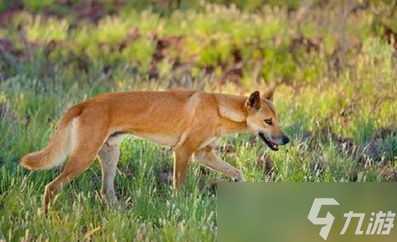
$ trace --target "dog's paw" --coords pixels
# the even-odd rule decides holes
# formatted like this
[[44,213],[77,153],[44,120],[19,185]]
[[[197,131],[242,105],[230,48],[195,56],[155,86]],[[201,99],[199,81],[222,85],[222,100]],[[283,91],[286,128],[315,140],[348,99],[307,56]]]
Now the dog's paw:
[[234,182],[245,182],[245,179],[241,171],[237,170],[239,171],[236,171],[236,175],[232,178]]

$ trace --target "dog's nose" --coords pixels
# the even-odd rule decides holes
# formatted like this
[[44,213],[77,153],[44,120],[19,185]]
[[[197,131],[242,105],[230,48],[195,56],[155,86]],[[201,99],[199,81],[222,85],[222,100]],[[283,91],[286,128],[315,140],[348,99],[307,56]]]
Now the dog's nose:
[[282,141],[282,142],[284,145],[288,143],[289,143],[290,139],[286,136],[283,136]]

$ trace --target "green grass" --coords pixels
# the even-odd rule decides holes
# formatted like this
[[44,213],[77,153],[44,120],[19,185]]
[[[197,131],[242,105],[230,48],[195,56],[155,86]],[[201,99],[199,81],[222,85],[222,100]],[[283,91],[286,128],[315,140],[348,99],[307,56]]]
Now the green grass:
[[[190,8],[182,4],[182,10],[166,12],[129,7],[122,8],[111,16],[104,16],[97,22],[77,18],[67,7],[47,1],[23,1],[26,6],[11,17],[10,23],[0,29],[0,38],[12,42],[12,47],[0,52],[0,239],[11,241],[84,241],[214,241],[216,237],[216,196],[210,185],[213,180],[229,180],[213,172],[205,174],[196,163],[192,164],[186,184],[181,193],[174,195],[169,184],[159,178],[160,171],[170,169],[172,162],[171,150],[146,141],[129,138],[123,140],[116,184],[116,190],[121,204],[120,208],[108,208],[99,196],[101,174],[98,162],[59,193],[46,218],[40,210],[44,186],[58,174],[59,170],[28,172],[17,165],[21,156],[45,146],[61,114],[72,105],[103,92],[133,90],[156,90],[174,87],[185,87],[208,91],[245,94],[256,89],[262,90],[273,81],[279,84],[275,97],[275,104],[282,126],[293,142],[273,153],[258,140],[249,135],[233,135],[220,140],[219,148],[222,158],[241,169],[248,182],[388,182],[397,180],[397,113],[396,50],[382,34],[379,17],[369,10],[350,16],[347,22],[347,49],[345,53],[339,51],[343,42],[333,28],[338,15],[334,6],[314,7],[304,21],[298,22],[293,15],[288,15],[287,6],[292,10],[297,8],[297,1],[289,1],[279,7],[275,2],[258,9],[256,1],[249,1],[241,8],[253,11],[242,11],[236,8],[208,4]],[[219,81],[229,69],[236,67],[236,55],[242,60],[241,75],[237,80]],[[177,37],[182,39],[181,44],[173,44],[159,52],[158,39],[165,41]],[[317,50],[308,50],[306,43],[320,41]],[[318,20],[330,14],[328,29]],[[151,74],[153,66],[157,69],[157,76]],[[388,9],[379,3],[379,11]],[[43,9],[48,11],[54,15],[41,13]],[[164,58],[157,58],[157,54],[164,54]]]

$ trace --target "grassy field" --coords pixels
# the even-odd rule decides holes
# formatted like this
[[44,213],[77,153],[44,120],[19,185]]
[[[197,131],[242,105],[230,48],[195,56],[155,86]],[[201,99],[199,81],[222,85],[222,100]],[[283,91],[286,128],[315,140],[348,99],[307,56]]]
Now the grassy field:
[[246,94],[254,90],[264,90],[271,82],[279,85],[274,100],[282,125],[292,142],[277,152],[272,152],[253,136],[235,135],[220,140],[218,149],[223,158],[242,170],[248,182],[397,182],[397,43],[397,11],[392,1],[315,1],[270,1],[266,6],[253,1],[235,5],[204,4],[193,1],[191,6],[174,1],[160,1],[150,7],[138,0],[135,5],[114,1],[101,1],[90,5],[80,1],[45,1],[23,0],[16,5],[5,0],[0,3],[0,240],[13,241],[214,241],[216,237],[216,194],[212,185],[214,181],[229,179],[201,168],[193,162],[183,191],[177,195],[172,194],[170,179],[172,157],[170,149],[131,137],[124,140],[116,180],[116,189],[121,204],[119,208],[107,208],[99,196],[101,174],[98,162],[61,191],[46,218],[40,210],[44,186],[58,174],[59,170],[28,172],[17,165],[21,156],[45,146],[57,120],[67,107],[100,93],[111,91],[142,90],[160,90],[179,87],[216,92]]

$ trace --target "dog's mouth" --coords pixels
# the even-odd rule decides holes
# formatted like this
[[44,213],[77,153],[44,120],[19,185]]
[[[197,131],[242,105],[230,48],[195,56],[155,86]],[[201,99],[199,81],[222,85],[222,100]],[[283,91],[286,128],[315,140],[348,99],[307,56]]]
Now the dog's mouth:
[[258,134],[260,138],[265,142],[263,143],[266,143],[269,148],[274,151],[278,151],[279,150],[278,145],[279,144],[274,143],[269,139],[266,137],[264,133],[260,132]]

